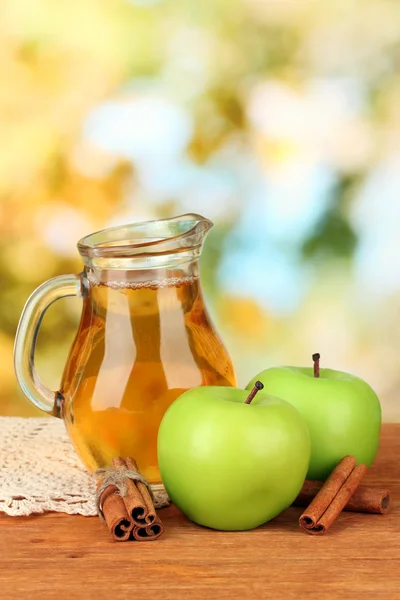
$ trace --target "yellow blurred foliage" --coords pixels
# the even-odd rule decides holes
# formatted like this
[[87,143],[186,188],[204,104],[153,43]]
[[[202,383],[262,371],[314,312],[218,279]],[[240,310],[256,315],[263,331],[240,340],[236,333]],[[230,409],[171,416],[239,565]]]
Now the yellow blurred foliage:
[[245,337],[250,341],[253,339],[260,340],[265,339],[269,332],[270,321],[266,313],[253,298],[241,297],[233,297],[222,294],[217,301],[216,308],[218,312],[218,317],[223,327],[229,329],[233,327],[236,334]]

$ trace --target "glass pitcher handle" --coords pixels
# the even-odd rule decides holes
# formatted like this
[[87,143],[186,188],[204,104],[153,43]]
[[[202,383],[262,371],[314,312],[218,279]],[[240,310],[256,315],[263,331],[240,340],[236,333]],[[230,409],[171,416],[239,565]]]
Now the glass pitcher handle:
[[44,314],[51,304],[61,298],[68,296],[78,296],[83,298],[84,283],[85,279],[80,275],[70,274],[53,278],[44,283],[33,292],[26,303],[20,319],[15,339],[14,354],[14,367],[18,382],[24,392],[33,404],[46,413],[54,416],[61,417],[63,397],[60,392],[54,392],[47,388],[41,380],[36,370],[34,362],[34,355],[38,333]]

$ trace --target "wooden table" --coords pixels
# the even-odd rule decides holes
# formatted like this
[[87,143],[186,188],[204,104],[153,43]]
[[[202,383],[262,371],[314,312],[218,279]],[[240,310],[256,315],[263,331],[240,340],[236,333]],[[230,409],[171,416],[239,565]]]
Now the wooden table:
[[299,508],[290,508],[273,521],[251,532],[217,532],[193,525],[174,506],[160,512],[167,529],[165,535],[154,543],[115,543],[110,540],[108,532],[99,519],[57,514],[19,518],[0,515],[0,599],[20,598],[121,600],[172,599],[205,599],[266,598],[274,600],[331,599],[381,599],[400,600],[400,424],[384,425],[379,455],[365,482],[390,489],[394,505],[388,516],[343,513],[326,537],[314,537],[301,532],[298,526]]

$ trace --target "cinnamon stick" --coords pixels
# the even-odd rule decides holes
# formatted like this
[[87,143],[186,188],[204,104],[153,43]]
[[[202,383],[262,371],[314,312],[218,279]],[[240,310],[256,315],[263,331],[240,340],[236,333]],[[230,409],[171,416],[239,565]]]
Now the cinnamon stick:
[[[123,501],[125,505],[127,513],[131,518],[134,524],[140,526],[147,524],[146,518],[148,510],[148,507],[140,491],[139,491],[137,483],[128,478],[124,481],[126,488],[126,492],[123,497]],[[127,461],[133,459],[123,459],[120,457],[115,457],[112,462],[114,468],[119,471],[125,471],[129,468]],[[139,472],[136,464],[133,460],[134,464],[133,470]],[[147,488],[143,483],[142,485],[149,494]]]
[[308,529],[315,528],[319,519],[326,510],[356,465],[355,457],[347,456],[343,458],[332,472],[323,486],[320,491],[300,518],[300,525]]
[[[373,514],[385,514],[389,511],[391,500],[389,491],[385,489],[376,489],[371,487],[360,485],[343,509],[344,511],[370,513]],[[312,501],[324,485],[324,482],[306,480],[299,494],[293,503],[296,506],[308,506]]]
[[154,522],[144,527],[135,526],[131,533],[131,537],[138,541],[152,541],[156,539],[162,535],[164,531],[164,526],[160,519],[157,517]]
[[[138,492],[142,499],[143,513],[132,501],[133,496],[127,495],[125,499],[125,505],[129,514],[131,515],[132,519],[136,524],[141,525],[145,524],[148,525],[154,522],[157,516],[154,505],[147,486],[142,481],[128,481],[137,487]],[[125,460],[127,468],[131,470],[139,472],[137,464],[135,460],[129,457],[128,456]]]
[[354,493],[367,470],[366,466],[361,464],[356,467],[356,459],[351,456],[346,456],[339,463],[320,490],[304,513],[300,516],[299,523],[302,528],[309,533],[316,535],[324,534],[330,528]]
[[129,538],[134,525],[131,520],[126,510],[124,502],[119,494],[116,486],[110,484],[103,492],[100,499],[100,506],[105,520],[112,537],[116,541],[127,541]]

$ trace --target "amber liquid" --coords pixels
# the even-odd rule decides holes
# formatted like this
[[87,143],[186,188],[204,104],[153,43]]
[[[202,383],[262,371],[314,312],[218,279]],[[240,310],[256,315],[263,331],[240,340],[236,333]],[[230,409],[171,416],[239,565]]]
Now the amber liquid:
[[65,397],[64,416],[70,436],[79,455],[90,471],[110,465],[114,456],[133,456],[147,479],[154,484],[160,483],[160,475],[157,463],[157,434],[162,417],[172,402],[187,389],[201,385],[236,386],[235,374],[228,355],[215,331],[204,306],[198,278],[173,278],[157,286],[143,287],[136,284],[115,288],[102,284],[92,286],[85,300],[81,323],[64,373],[61,391]]

